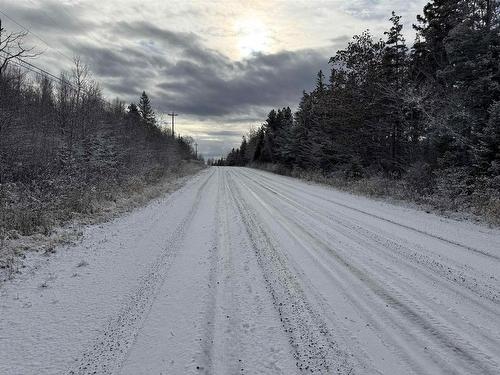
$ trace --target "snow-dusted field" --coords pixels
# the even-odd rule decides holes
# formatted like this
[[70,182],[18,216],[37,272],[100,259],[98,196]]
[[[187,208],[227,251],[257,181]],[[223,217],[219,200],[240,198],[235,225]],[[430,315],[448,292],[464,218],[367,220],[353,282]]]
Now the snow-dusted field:
[[61,248],[52,257],[32,256],[27,271],[0,287],[0,374],[291,374],[295,373],[342,374],[500,374],[500,231],[366,199],[288,178],[245,168],[209,168],[177,192],[106,224],[87,228],[82,242],[75,247]]

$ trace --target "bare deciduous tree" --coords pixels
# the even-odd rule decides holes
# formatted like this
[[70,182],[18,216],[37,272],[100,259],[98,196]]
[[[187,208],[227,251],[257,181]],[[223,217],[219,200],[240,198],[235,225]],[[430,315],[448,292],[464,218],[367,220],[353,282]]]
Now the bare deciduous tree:
[[17,32],[6,32],[2,26],[2,22],[0,18],[0,77],[1,77],[8,65],[13,60],[23,58],[33,58],[39,55],[34,49],[34,47],[26,47],[24,44],[24,40],[28,33],[27,31]]
[[80,57],[74,57],[74,65],[72,71],[72,76],[74,85],[76,88],[76,105],[79,105],[81,100],[82,92],[85,92],[88,84],[89,78],[89,70],[87,65],[82,62]]

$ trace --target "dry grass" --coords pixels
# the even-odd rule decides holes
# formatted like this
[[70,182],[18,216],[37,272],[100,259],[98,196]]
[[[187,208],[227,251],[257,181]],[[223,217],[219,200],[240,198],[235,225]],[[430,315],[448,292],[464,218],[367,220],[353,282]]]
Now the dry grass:
[[141,176],[133,176],[120,186],[102,186],[98,189],[81,190],[68,188],[61,197],[45,197],[41,200],[37,192],[13,184],[0,186],[0,280],[12,277],[18,270],[27,251],[37,251],[48,255],[54,252],[57,245],[73,243],[82,235],[82,226],[107,221],[119,215],[141,206],[154,199],[176,190],[182,186],[189,177],[204,168],[203,164],[196,162],[184,162],[175,167]]

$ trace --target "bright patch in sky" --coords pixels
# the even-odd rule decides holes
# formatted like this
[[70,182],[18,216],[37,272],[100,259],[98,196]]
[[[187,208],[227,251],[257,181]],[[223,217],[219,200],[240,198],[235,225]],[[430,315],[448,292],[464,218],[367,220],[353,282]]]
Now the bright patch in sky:
[[268,30],[262,21],[257,18],[244,18],[235,22],[235,27],[238,38],[238,48],[241,58],[247,57],[254,53],[261,52],[268,52],[270,48],[270,39]]

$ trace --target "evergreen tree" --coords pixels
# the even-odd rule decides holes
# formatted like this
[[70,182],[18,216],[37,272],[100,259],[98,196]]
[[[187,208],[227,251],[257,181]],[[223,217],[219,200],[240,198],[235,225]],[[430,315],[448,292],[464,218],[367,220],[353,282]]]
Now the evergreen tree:
[[418,24],[413,26],[417,33],[417,40],[414,46],[414,52],[417,71],[428,78],[438,79],[437,72],[448,64],[447,55],[445,45],[445,39],[453,28],[462,22],[464,18],[464,6],[468,0],[432,0],[424,8],[423,15],[417,15]]
[[249,160],[248,155],[248,146],[247,141],[245,136],[243,136],[240,148],[240,158],[239,165],[243,166],[247,164]]
[[325,77],[322,71],[323,70],[320,70],[317,75],[316,84],[316,90],[320,95],[325,93],[326,89],[326,86],[324,82],[325,81]]
[[137,105],[134,103],[130,103],[127,109],[129,111],[127,112],[128,118],[129,118],[133,120],[138,120],[141,116],[138,109]]
[[407,49],[402,32],[403,28],[401,21],[401,17],[392,12],[390,20],[392,25],[389,31],[385,32],[387,38],[384,49],[382,61],[382,69],[384,81],[382,88],[383,104],[385,113],[383,117],[385,118],[384,125],[386,125],[390,134],[392,169],[397,168],[397,164],[401,163],[401,142],[404,132],[403,126],[405,121],[403,94],[404,85],[408,83],[407,68]]
[[239,150],[233,150],[228,158],[233,163],[248,162],[281,164],[290,169],[301,169],[319,172],[325,175],[342,173],[349,178],[377,174],[383,174],[398,178],[408,178],[414,188],[431,191],[438,180],[467,187],[469,197],[477,186],[485,186],[490,190],[500,173],[500,21],[499,2],[494,0],[432,0],[425,6],[423,16],[418,16],[417,39],[410,54],[404,40],[401,18],[393,12],[390,18],[391,26],[385,34],[386,40],[374,40],[368,31],[353,37],[345,49],[339,51],[330,59],[331,73],[327,84],[322,71],[318,72],[312,92],[304,91],[297,110],[293,115],[288,107],[270,111],[264,124],[245,138]]
[[401,17],[392,12],[390,20],[392,23],[390,30],[384,33],[387,37],[385,44],[383,56],[383,73],[386,80],[397,85],[399,88],[407,78],[406,76],[407,64],[407,55],[408,49],[405,43],[405,40],[402,33],[403,27],[401,21]]
[[481,165],[480,163],[481,170],[492,176],[500,176],[500,101],[493,103],[489,111],[489,121],[481,137],[480,159]]
[[312,143],[310,134],[312,126],[311,116],[312,112],[312,104],[311,95],[304,91],[297,111],[295,114],[295,123],[290,136],[291,141],[290,150],[291,157],[293,154],[293,166],[300,168],[311,168],[315,167],[312,157]]
[[281,109],[280,114],[280,129],[277,133],[275,138],[276,150],[276,157],[279,162],[289,167],[293,166],[292,165],[292,159],[288,145],[290,144],[291,140],[291,134],[293,126],[293,115],[291,109],[288,107]]
[[141,96],[138,106],[138,108],[139,112],[142,118],[147,124],[154,125],[156,121],[155,116],[155,114],[150,103],[150,100],[147,94],[146,94],[144,90]]
[[499,64],[500,46],[500,27],[494,19],[485,19],[484,14],[489,3],[493,9],[492,14],[499,14],[500,4],[489,0],[470,2],[476,3],[474,7],[470,3],[466,9],[466,19],[459,25],[449,32],[444,42],[447,53],[448,64],[438,73],[443,80],[447,89],[455,92],[460,93],[468,108],[474,111],[474,116],[482,127],[487,121],[488,109],[493,102],[500,99],[500,68]]

